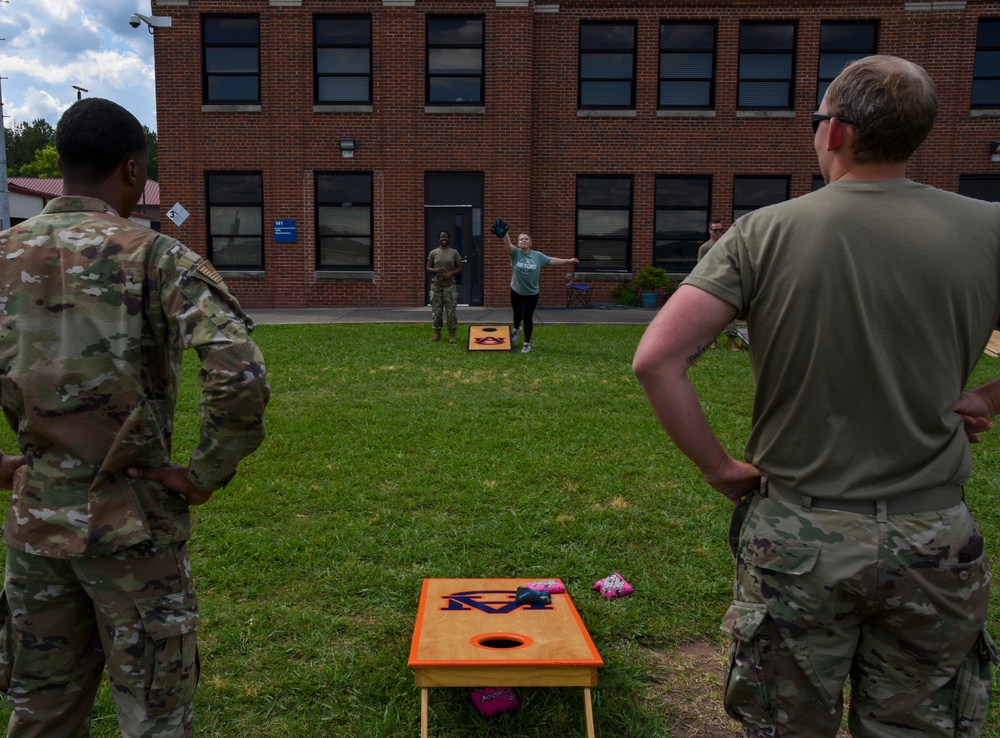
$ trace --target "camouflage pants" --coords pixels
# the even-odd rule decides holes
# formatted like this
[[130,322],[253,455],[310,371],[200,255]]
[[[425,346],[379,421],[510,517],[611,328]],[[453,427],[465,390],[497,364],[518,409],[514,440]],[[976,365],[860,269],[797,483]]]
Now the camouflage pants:
[[121,735],[126,738],[186,738],[192,735],[194,694],[198,678],[196,643],[198,613],[186,543],[161,548],[147,555],[124,554],[99,558],[56,559],[31,555],[8,547],[4,592],[0,600],[0,686],[12,711],[7,734],[9,738],[84,738],[89,735],[92,705],[106,666]]
[[430,289],[430,299],[433,317],[433,329],[440,331],[443,324],[443,312],[446,316],[448,333],[455,333],[458,325],[456,311],[458,299],[457,285],[453,282],[449,285],[442,286],[432,281]]
[[[749,738],[833,737],[841,722],[845,680],[851,679],[850,729],[854,737],[898,738],[975,736],[984,726],[991,685],[990,661],[997,662],[997,652],[985,627],[990,576],[985,554],[960,555],[979,534],[964,502],[945,511],[881,516],[815,509],[755,495],[736,512],[732,538],[737,558],[735,596],[721,627],[734,637],[724,693],[727,713],[741,722]],[[747,515],[740,528],[739,514]]]

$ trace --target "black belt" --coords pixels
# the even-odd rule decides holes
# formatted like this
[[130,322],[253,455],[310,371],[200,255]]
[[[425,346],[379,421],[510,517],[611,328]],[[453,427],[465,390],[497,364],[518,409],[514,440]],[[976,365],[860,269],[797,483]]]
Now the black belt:
[[884,500],[852,500],[808,497],[763,476],[761,484],[761,495],[792,504],[800,505],[805,509],[821,509],[847,512],[865,515],[877,515],[880,507],[884,506],[885,514],[890,515],[909,514],[944,510],[958,505],[964,498],[964,489],[962,485],[950,485],[911,492]]

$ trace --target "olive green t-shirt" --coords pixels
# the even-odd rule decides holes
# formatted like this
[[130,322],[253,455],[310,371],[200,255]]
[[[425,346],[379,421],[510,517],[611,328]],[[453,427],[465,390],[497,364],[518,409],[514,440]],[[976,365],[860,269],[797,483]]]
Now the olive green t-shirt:
[[686,282],[731,303],[749,326],[751,371],[756,385],[751,428],[744,456],[772,477],[808,496],[879,500],[912,491],[965,482],[971,474],[971,454],[960,418],[952,410],[1000,317],[1000,204],[970,199],[904,179],[888,181],[838,181],[806,196],[755,211],[739,219],[696,266]]

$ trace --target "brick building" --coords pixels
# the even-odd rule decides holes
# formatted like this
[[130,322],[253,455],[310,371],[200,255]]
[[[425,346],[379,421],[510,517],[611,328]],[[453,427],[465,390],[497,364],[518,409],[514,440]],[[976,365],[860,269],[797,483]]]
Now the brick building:
[[[938,84],[942,104],[936,127],[908,169],[912,179],[996,201],[1000,195],[1000,0],[920,2],[625,0],[152,0],[153,15],[171,17],[172,25],[154,31],[163,230],[210,258],[247,307],[419,306],[427,302],[426,253],[445,229],[464,256],[460,303],[492,306],[508,304],[509,260],[488,227],[497,215],[533,237],[536,249],[553,256],[580,258],[574,280],[591,285],[594,302],[611,302],[611,287],[652,262],[679,276],[689,271],[713,215],[727,223],[761,205],[801,195],[820,185],[809,118],[828,83],[848,60],[876,52],[899,55],[924,65]],[[562,303],[566,270],[552,266],[543,272],[541,305]],[[175,201],[190,214],[183,222],[170,207]]]

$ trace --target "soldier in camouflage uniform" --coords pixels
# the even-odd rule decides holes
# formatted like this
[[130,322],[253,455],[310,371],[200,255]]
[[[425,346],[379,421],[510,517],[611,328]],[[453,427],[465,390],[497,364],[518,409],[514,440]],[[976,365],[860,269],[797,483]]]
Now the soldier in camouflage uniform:
[[430,300],[432,309],[434,333],[431,342],[440,342],[444,313],[446,317],[450,343],[456,343],[457,321],[456,311],[458,298],[458,292],[455,278],[462,270],[461,256],[456,249],[450,247],[450,236],[446,230],[439,234],[439,247],[434,249],[428,254],[426,270],[434,275],[430,287]]
[[[0,466],[0,482],[14,489],[3,529],[7,552],[4,591],[0,603],[0,686],[12,710],[8,736],[54,738],[88,736],[92,705],[103,671],[107,668],[121,734],[133,738],[169,738],[192,735],[193,698],[198,678],[196,639],[199,617],[187,546],[191,530],[189,506],[204,503],[233,477],[240,460],[255,450],[265,437],[263,413],[270,394],[261,353],[248,335],[253,326],[212,266],[178,242],[127,220],[144,189],[147,155],[143,128],[129,112],[109,101],[88,97],[69,108],[57,125],[56,144],[64,178],[63,196],[52,200],[40,215],[0,234],[0,390],[4,414],[16,434],[23,458],[4,456]],[[200,359],[203,394],[199,443],[185,466],[171,464],[171,440],[182,352],[192,348]]]
[[[850,680],[849,728],[855,737],[887,738],[975,736],[984,726],[997,649],[985,627],[990,580],[983,540],[964,500],[963,485],[973,472],[968,435],[988,411],[960,394],[1000,317],[1000,205],[961,197],[905,179],[906,162],[928,134],[937,112],[937,90],[924,69],[896,57],[876,56],[854,62],[831,84],[813,121],[815,150],[827,187],[740,218],[699,263],[647,329],[634,358],[634,370],[660,422],[679,448],[697,464],[707,482],[737,504],[729,539],[736,566],[734,600],[722,623],[733,641],[725,691],[725,707],[751,738],[833,737],[841,723],[845,683]],[[754,341],[749,350],[756,395],[743,462],[728,455],[710,427],[686,371],[732,318],[745,318]],[[905,326],[920,326],[921,340],[915,341]]]

